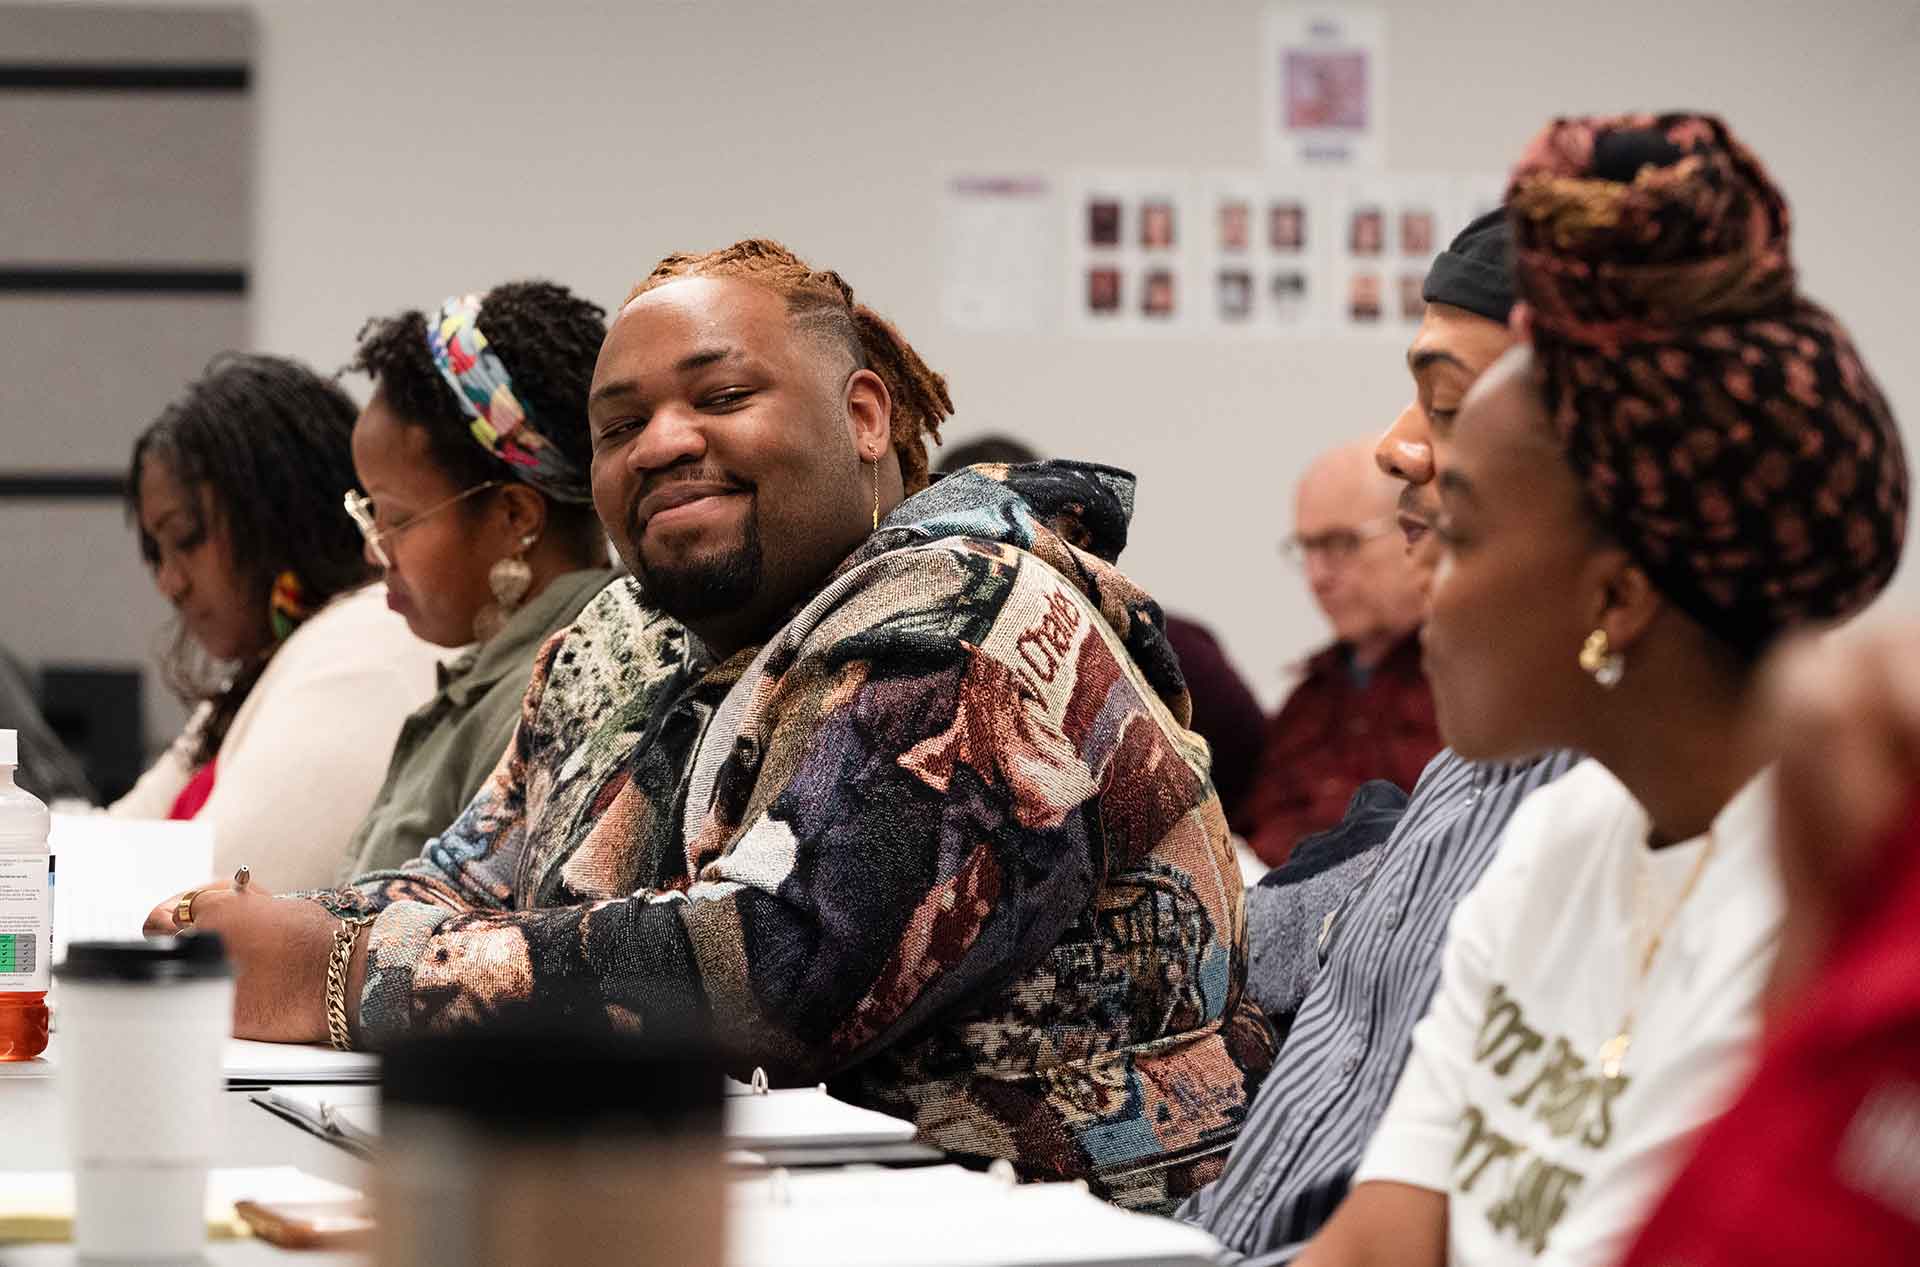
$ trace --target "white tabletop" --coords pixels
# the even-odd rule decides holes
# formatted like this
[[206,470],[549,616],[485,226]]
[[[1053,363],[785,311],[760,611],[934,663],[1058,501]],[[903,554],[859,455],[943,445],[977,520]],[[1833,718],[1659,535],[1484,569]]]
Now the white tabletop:
[[[372,1180],[368,1167],[348,1152],[291,1125],[249,1101],[250,1092],[232,1091],[223,1094],[225,1137],[215,1156],[218,1167],[295,1166],[316,1176],[365,1191]],[[9,1170],[65,1169],[69,1166],[56,1081],[49,1077],[0,1077],[0,1139],[5,1141],[3,1168]],[[256,1240],[209,1242],[206,1260],[215,1265],[299,1262],[318,1267],[366,1262],[356,1254],[283,1251]],[[11,1267],[44,1267],[76,1261],[70,1245],[5,1246],[0,1259]]]

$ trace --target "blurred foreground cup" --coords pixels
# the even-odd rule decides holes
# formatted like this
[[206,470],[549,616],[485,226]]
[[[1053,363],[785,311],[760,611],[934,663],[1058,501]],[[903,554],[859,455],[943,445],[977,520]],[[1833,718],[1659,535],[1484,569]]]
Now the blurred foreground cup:
[[378,1263],[384,1267],[479,1267],[617,1262],[723,1267],[726,1178],[721,1137],[723,1080],[719,1058],[701,1043],[547,1031],[478,1032],[407,1040],[386,1053],[383,1072],[382,1153],[376,1182]]
[[231,1028],[234,985],[219,936],[210,933],[144,942],[75,942],[54,974],[60,996],[57,1073],[75,1177],[75,1248],[82,1261],[199,1262],[206,1238],[207,1175],[220,1143],[220,1098],[224,1090],[222,1053]]

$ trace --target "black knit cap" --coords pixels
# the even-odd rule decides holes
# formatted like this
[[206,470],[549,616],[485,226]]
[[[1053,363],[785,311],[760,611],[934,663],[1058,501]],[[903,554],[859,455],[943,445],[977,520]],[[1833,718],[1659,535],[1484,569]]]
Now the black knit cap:
[[1422,297],[1426,302],[1448,304],[1505,324],[1515,301],[1512,234],[1504,206],[1479,216],[1461,231],[1446,250],[1436,258],[1423,284]]

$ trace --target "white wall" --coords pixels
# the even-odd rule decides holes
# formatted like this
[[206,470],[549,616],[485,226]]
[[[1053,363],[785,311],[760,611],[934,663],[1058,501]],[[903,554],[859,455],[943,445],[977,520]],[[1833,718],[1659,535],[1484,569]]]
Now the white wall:
[[[1076,165],[1247,166],[1257,162],[1259,0],[888,3],[502,3],[498,0],[260,0],[255,323],[259,345],[336,366],[365,316],[519,275],[548,274],[612,304],[661,253],[769,233],[842,272],[950,378],[960,410],[951,439],[999,428],[1024,433],[1044,449],[1126,465],[1142,477],[1130,569],[1170,606],[1212,621],[1258,691],[1272,698],[1283,666],[1323,636],[1302,584],[1277,559],[1295,477],[1317,448],[1388,422],[1409,390],[1395,348],[1363,342],[1098,341],[958,334],[939,319],[936,169],[952,160],[992,168],[1065,170]],[[1592,4],[1391,1],[1389,164],[1400,169],[1500,171],[1551,114],[1678,106],[1721,111],[1769,164],[1793,200],[1805,286],[1850,322],[1898,412],[1920,425],[1920,360],[1910,348],[1920,277],[1913,220],[1920,203],[1920,5],[1910,0],[1621,0]],[[1897,602],[1913,607],[1920,585],[1906,568]]]

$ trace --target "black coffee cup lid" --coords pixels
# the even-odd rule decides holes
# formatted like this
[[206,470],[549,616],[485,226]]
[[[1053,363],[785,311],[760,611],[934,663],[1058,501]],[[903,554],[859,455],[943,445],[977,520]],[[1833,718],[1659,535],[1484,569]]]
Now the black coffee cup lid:
[[461,1033],[412,1036],[383,1052],[383,1101],[386,1106],[433,1110],[471,1119],[489,1128],[538,1133],[580,1131],[717,1133],[720,1127],[725,1065],[713,1044],[694,1038],[665,1039],[587,1031],[565,1022],[545,1027],[506,1025]]
[[86,982],[130,984],[179,982],[222,978],[231,975],[222,940],[217,933],[204,932],[183,936],[141,941],[81,941],[70,944],[64,962],[52,969],[54,978],[64,982]]

